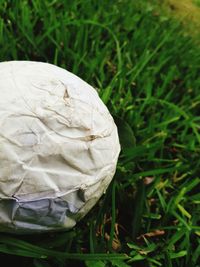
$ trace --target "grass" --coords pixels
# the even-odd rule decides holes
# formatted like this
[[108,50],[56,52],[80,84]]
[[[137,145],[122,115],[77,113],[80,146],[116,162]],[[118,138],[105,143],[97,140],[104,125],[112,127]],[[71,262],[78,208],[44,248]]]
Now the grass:
[[200,266],[200,178],[199,174],[200,164],[200,100],[199,90],[200,82],[199,72],[200,58],[200,48],[194,45],[193,39],[185,34],[179,24],[171,18],[156,11],[150,1],[111,0],[47,1],[34,0],[35,1],[0,1],[0,61],[19,59],[45,61],[56,64],[73,72],[95,87],[114,117],[118,126],[122,148],[115,177],[106,193],[92,211],[72,230],[64,233],[53,233],[36,236],[14,236],[3,233],[0,236],[1,261],[6,260],[6,266],[17,265],[22,266],[47,267],[51,266],[122,267],[134,266],[195,267]]
[[199,8],[200,6],[200,1],[198,0],[194,0],[193,3],[197,5]]
[[[165,0],[159,2],[158,8],[159,10],[162,6],[163,7],[163,11],[171,16],[174,16],[177,20],[181,21],[182,24],[187,32],[192,36],[197,35],[199,36],[200,18],[200,8],[199,10],[200,5],[200,1],[198,0]],[[154,0],[155,4],[159,1],[155,1]]]

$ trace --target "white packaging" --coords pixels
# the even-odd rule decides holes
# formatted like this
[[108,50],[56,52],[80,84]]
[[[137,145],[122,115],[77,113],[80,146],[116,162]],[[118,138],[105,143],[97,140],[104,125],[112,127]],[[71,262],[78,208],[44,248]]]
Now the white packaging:
[[73,74],[61,68],[47,63],[24,61],[12,61],[0,63],[0,231],[20,233],[28,233],[67,229],[71,228],[91,209],[106,190],[114,175],[120,148],[117,129],[112,117],[94,89],[85,82]]

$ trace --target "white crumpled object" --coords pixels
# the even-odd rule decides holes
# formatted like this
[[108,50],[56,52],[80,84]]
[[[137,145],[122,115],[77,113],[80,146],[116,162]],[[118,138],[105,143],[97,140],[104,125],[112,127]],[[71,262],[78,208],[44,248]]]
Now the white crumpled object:
[[120,148],[117,129],[112,117],[94,89],[85,82],[73,74],[56,66],[47,63],[23,61],[0,62],[0,231],[20,233],[27,233],[51,231],[71,228],[90,210],[105,191],[111,181],[115,171]]

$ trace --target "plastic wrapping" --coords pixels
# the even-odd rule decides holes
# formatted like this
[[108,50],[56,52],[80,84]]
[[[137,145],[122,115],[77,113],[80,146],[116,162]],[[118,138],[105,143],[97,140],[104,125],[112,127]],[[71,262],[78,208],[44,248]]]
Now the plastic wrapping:
[[114,175],[120,148],[117,129],[112,117],[94,89],[75,75],[61,68],[47,63],[23,61],[0,62],[0,231],[22,233],[42,232],[56,230],[68,229],[72,227],[91,209],[106,190]]

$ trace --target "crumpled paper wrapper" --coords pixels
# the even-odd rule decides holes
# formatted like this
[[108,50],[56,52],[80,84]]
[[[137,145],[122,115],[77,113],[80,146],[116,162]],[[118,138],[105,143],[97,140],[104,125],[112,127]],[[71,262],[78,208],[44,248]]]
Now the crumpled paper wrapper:
[[112,117],[94,89],[80,78],[61,68],[47,63],[23,61],[0,62],[0,231],[19,233],[30,233],[70,229],[91,209],[106,190],[114,175],[120,148],[117,129]]

